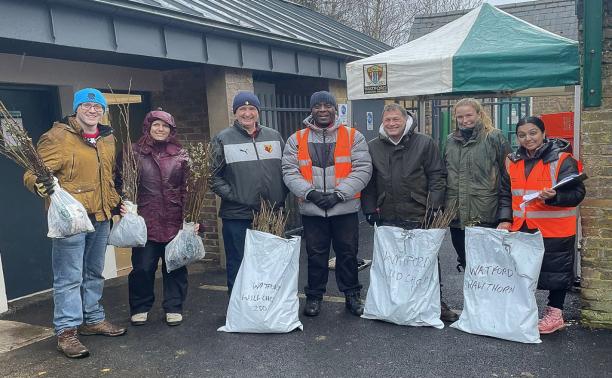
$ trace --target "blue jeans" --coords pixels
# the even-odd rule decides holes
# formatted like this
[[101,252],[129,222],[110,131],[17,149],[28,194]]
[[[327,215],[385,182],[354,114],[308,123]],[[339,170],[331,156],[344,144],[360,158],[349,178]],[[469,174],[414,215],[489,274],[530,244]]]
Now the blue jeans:
[[104,280],[102,273],[104,268],[105,254],[110,228],[110,221],[93,222],[95,231],[90,233],[82,233],[62,239],[52,239],[52,264],[54,280],[54,326],[56,334],[60,334],[63,330],[76,327],[82,324],[97,324],[105,319],[104,309],[99,302],[103,293]]
[[246,230],[252,226],[252,220],[238,219],[222,219],[222,232],[226,259],[227,283],[229,292],[231,292],[244,255],[244,251],[246,234]]

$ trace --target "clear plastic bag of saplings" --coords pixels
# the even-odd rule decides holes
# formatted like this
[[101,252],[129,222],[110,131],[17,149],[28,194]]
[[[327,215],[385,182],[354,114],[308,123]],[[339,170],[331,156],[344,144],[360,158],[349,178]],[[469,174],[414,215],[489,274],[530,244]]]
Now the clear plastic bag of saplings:
[[113,226],[110,232],[108,244],[122,248],[141,247],[145,245],[147,240],[147,229],[145,221],[137,212],[137,205],[129,201],[123,201],[123,204],[127,211],[127,213],[117,222]]
[[183,222],[183,227],[173,239],[166,245],[165,252],[165,256],[166,268],[168,272],[172,271],[202,259],[205,255],[205,251],[202,239],[200,237],[196,231],[196,223],[192,222]]
[[64,238],[84,232],[93,232],[94,228],[83,205],[79,202],[66,191],[60,187],[56,178],[54,178],[55,186],[54,191],[50,196],[50,204],[47,215],[48,219],[48,232],[47,236],[50,238]]

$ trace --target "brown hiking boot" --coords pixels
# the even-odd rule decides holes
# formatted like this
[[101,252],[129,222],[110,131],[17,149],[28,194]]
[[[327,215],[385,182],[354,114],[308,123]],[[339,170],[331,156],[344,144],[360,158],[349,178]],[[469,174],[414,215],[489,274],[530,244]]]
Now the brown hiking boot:
[[450,322],[454,322],[458,320],[459,318],[458,314],[451,309],[449,307],[445,302],[441,301],[441,314],[440,319],[443,321]]
[[66,357],[71,358],[83,358],[89,356],[89,351],[79,340],[77,336],[77,328],[71,328],[65,330],[57,336],[57,349],[63,353]]
[[112,337],[124,335],[127,331],[127,329],[113,325],[113,324],[105,320],[95,324],[84,324],[79,327],[79,333],[82,335],[102,335]]

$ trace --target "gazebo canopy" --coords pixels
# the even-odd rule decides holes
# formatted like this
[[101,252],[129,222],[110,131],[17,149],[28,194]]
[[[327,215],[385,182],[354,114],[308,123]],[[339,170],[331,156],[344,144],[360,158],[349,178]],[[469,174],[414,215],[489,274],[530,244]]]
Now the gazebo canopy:
[[394,49],[347,64],[347,76],[348,96],[350,100],[407,97],[437,94],[485,93],[515,92],[531,88],[555,87],[579,84],[579,59],[578,42],[554,34],[500,10],[492,5],[485,3],[458,19],[422,37]]

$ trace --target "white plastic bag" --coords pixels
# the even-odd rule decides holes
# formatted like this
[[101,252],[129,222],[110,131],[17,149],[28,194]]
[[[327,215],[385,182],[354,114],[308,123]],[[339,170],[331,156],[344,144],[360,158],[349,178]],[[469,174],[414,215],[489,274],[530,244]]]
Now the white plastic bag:
[[196,224],[193,222],[183,222],[183,227],[173,239],[166,245],[165,252],[165,258],[167,273],[187,265],[195,261],[202,259],[205,255],[205,251],[202,239],[200,238],[195,229]]
[[286,333],[298,328],[302,330],[303,326],[299,319],[298,279],[300,244],[300,238],[285,239],[271,234],[254,230],[247,230],[245,245],[244,257],[236,278],[231,296],[227,313],[225,326],[220,327],[217,331],[232,332],[265,333]]
[[370,276],[370,284],[367,295],[364,311],[362,318],[382,320],[401,325],[420,326],[432,326],[440,329],[444,327],[443,323],[440,319],[440,286],[438,268],[438,253],[444,238],[446,230],[442,229],[425,229],[406,230],[398,227],[383,226],[375,228],[373,261]]
[[538,311],[535,294],[544,252],[543,240],[540,233],[533,234],[477,227],[467,227],[465,240],[467,264],[464,279],[464,308],[458,321],[450,326],[469,333],[495,337],[508,340],[526,343],[540,343],[538,327]]
[[48,232],[47,236],[50,238],[64,238],[84,232],[94,232],[94,227],[83,205],[73,197],[66,191],[60,187],[56,178],[54,178],[55,184],[54,191],[50,196],[50,204],[47,215],[48,219]]
[[121,248],[140,247],[145,246],[147,239],[147,229],[145,221],[137,212],[137,205],[129,201],[122,201],[127,210],[127,214],[121,218],[118,222],[114,224],[109,236],[108,244]]

